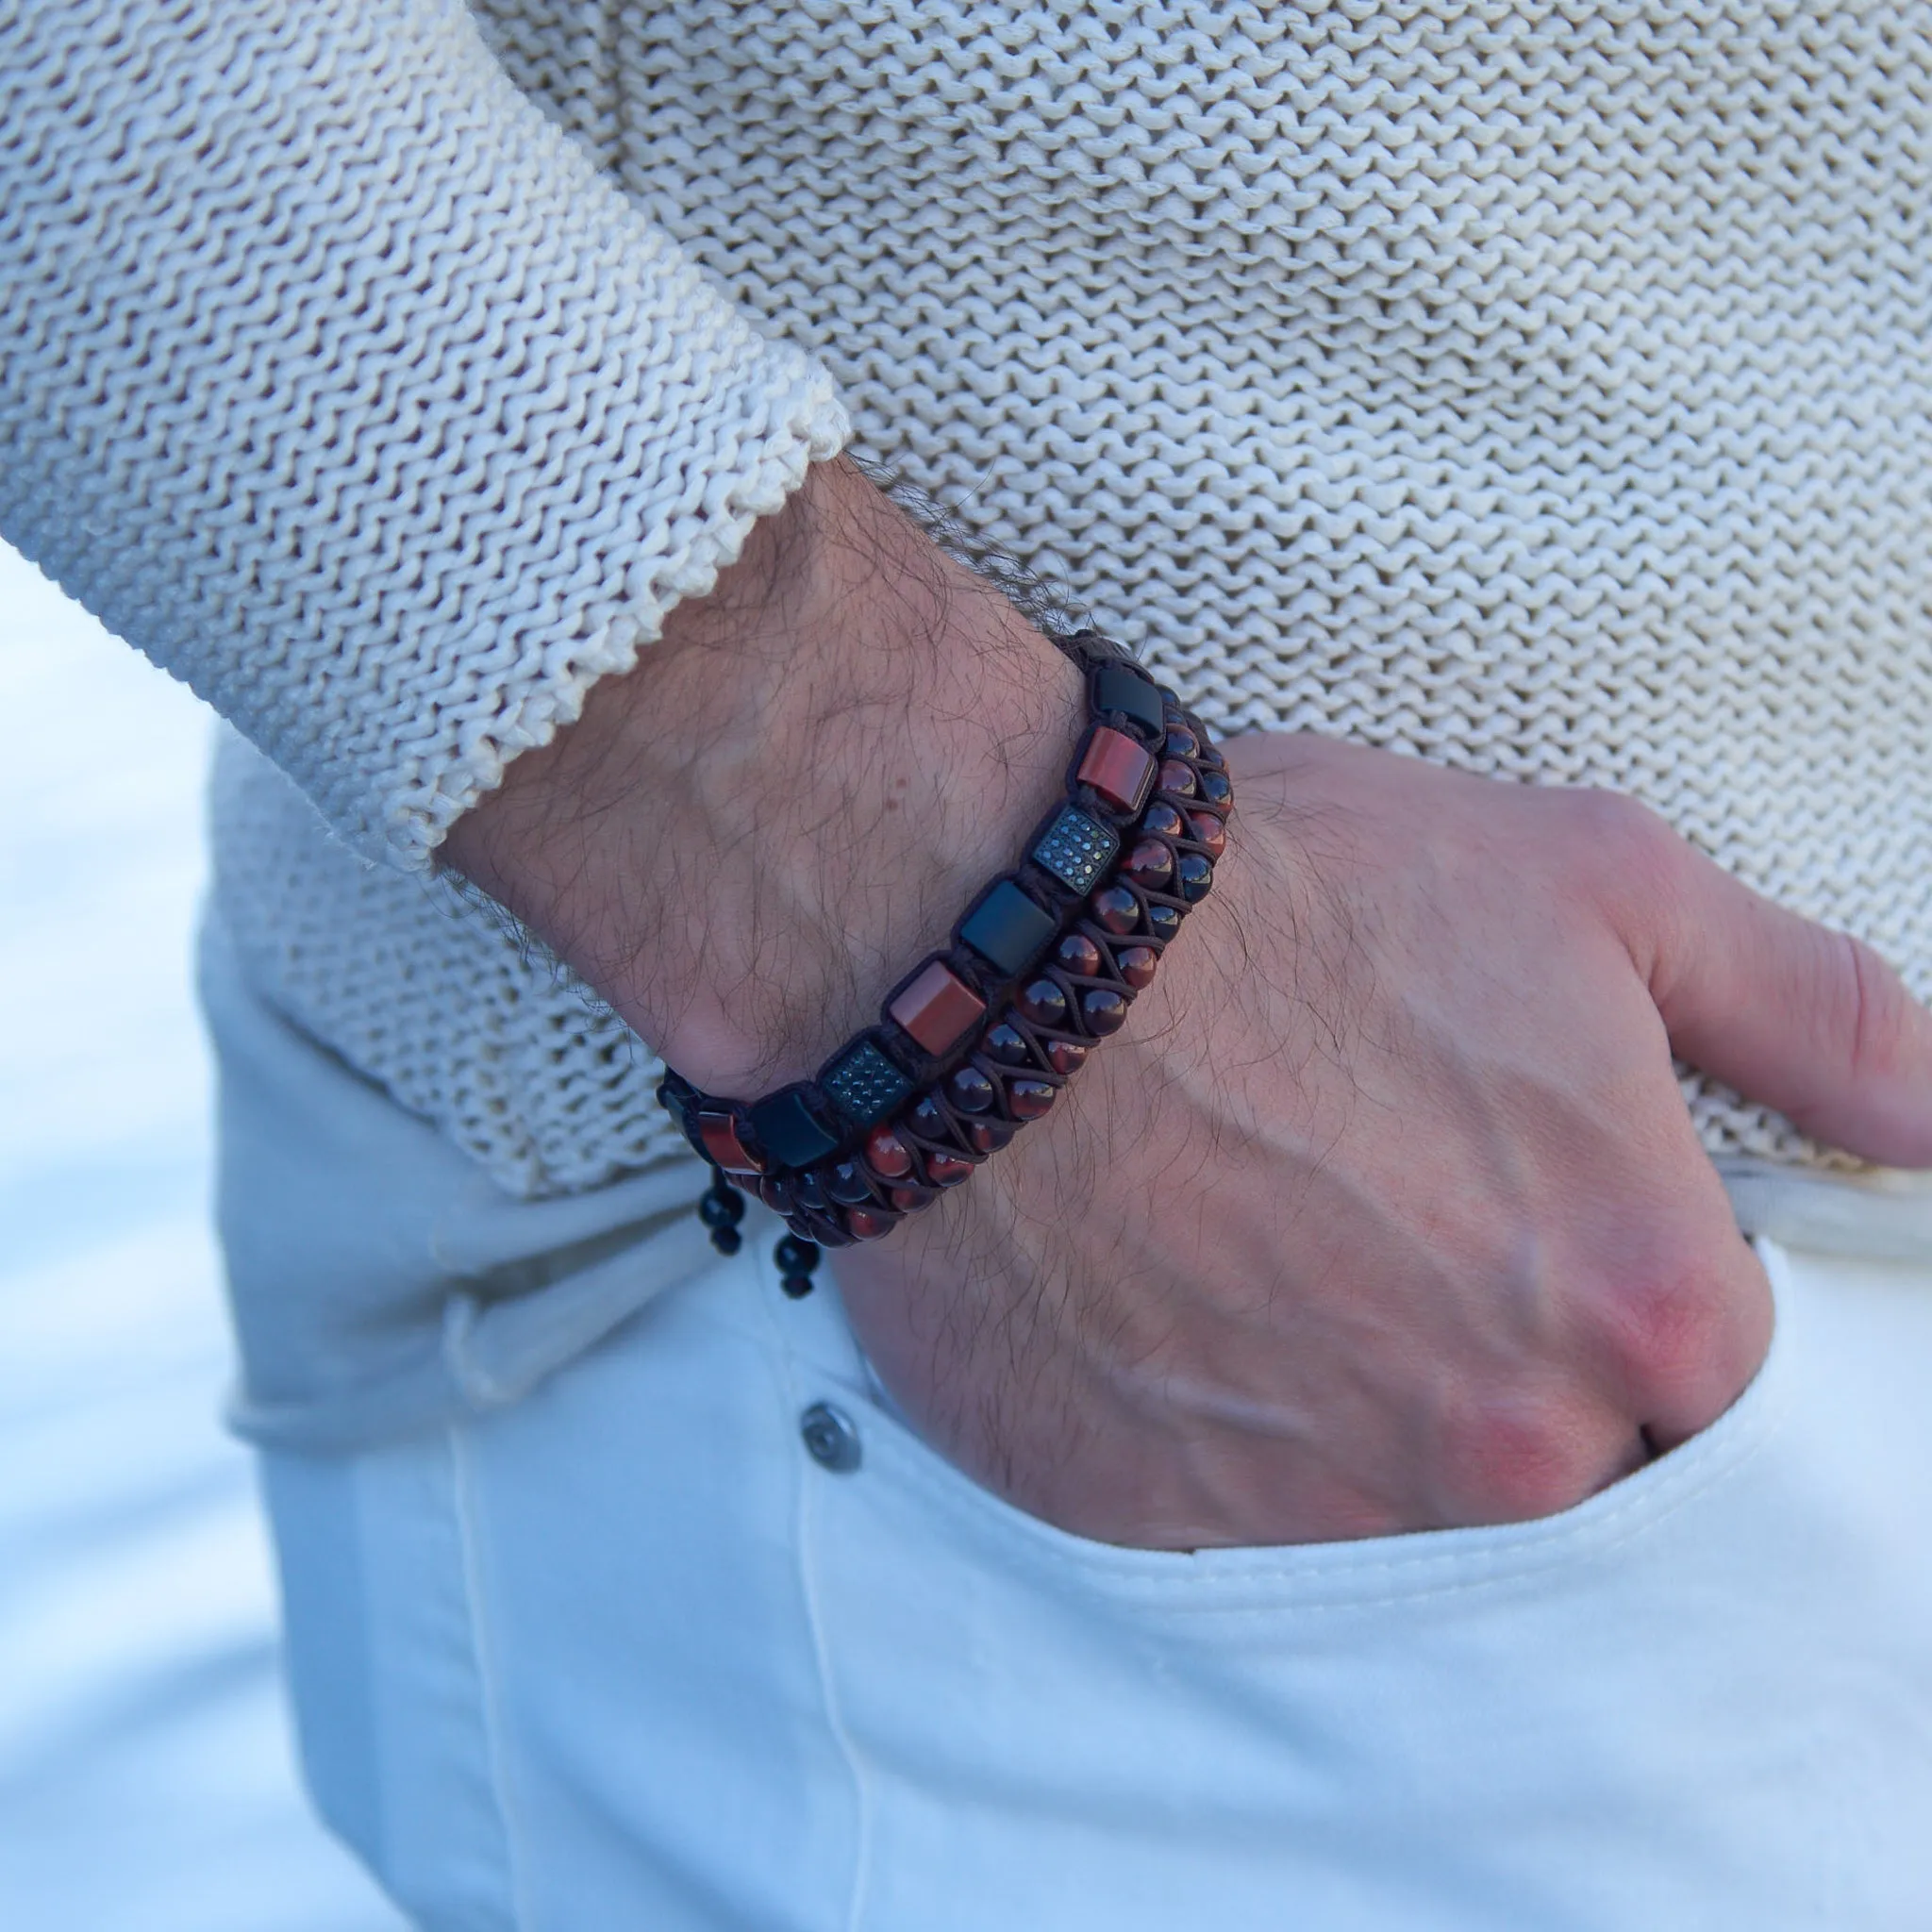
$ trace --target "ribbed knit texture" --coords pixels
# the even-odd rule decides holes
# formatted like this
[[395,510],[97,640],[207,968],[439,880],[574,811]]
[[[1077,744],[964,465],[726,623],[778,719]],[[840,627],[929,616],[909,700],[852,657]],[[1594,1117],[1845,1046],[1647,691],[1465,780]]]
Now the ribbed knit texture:
[[765,341],[508,81],[457,0],[0,0],[0,530],[115,628],[195,688],[291,774],[343,836],[367,854],[423,867],[452,820],[499,781],[504,758],[550,738],[599,675],[628,669],[677,598],[707,591],[757,516],[774,509],[845,430],[828,378],[802,354]]
[[[906,0],[488,0],[484,25],[510,76],[740,308],[834,374],[863,448],[934,491],[1176,677],[1214,723],[1317,728],[1528,781],[1610,784],[1639,794],[1754,886],[1871,939],[1932,991],[1932,9],[1849,1],[1357,5]],[[448,916],[408,881],[362,879],[286,790],[238,776],[219,846],[228,919],[256,932],[255,969],[288,1009],[525,1191],[581,1185],[673,1146],[651,1112],[649,1058],[623,1055],[486,921]],[[371,394],[459,357],[436,300],[395,276],[391,333],[343,344],[355,281],[309,284],[281,237],[291,189],[204,188],[170,124],[267,146],[274,93],[200,53],[189,94],[158,52],[114,69],[131,154],[158,185],[124,221],[130,259],[219,226],[199,265],[315,316],[316,369],[346,357]],[[515,634],[533,652],[629,606],[556,592],[580,510],[559,496],[532,551],[412,525],[413,546],[353,545],[365,573],[312,605],[382,659],[419,573],[452,610],[516,602]],[[131,348],[36,391],[43,410],[86,410],[92,429],[48,475],[87,512],[128,549],[194,466],[147,431],[161,388]],[[786,477],[829,420],[804,365],[731,335],[676,471],[706,504],[747,451],[783,450]],[[239,561],[222,594],[241,606],[245,569],[347,542],[424,471],[399,455],[307,514],[208,534]],[[248,710],[259,691],[306,691],[314,665],[240,621],[212,627],[210,689],[341,824],[355,815]],[[458,150],[497,228],[525,215],[539,141],[513,96],[475,78]],[[640,400],[615,441],[593,411],[572,447],[677,556],[664,482],[627,498],[616,479],[685,425]],[[434,661],[484,714],[522,715],[499,625],[439,627]],[[333,114],[420,118],[430,85],[418,54],[348,67]],[[1694,1084],[1692,1100],[1711,1149],[1816,1158],[1780,1121]],[[293,393],[258,397],[249,420],[305,477],[327,472],[335,425]],[[210,299],[183,270],[152,284],[130,344],[184,356]],[[553,157],[532,226],[645,232]],[[290,14],[360,46],[380,17],[453,46],[441,8],[342,1]],[[393,248],[426,249],[439,229],[391,139],[355,178],[392,172]],[[15,147],[56,139],[60,77],[47,73],[6,119]],[[505,504],[543,466],[526,441],[476,428]],[[87,320],[69,285],[49,280],[29,319],[52,341]],[[334,188],[305,208],[304,247],[351,250]],[[395,703],[350,711],[373,748],[422,688],[374,680]],[[98,168],[49,153],[39,175],[94,204]],[[492,275],[464,312],[489,336],[514,308]],[[133,42],[159,49],[165,8],[123,0]],[[144,642],[92,561],[72,579]],[[246,386],[244,358],[200,392],[206,411]],[[483,782],[440,777],[428,823]],[[502,422],[553,394],[531,369]],[[0,483],[0,522],[21,535],[22,490]],[[666,342],[691,325],[674,306],[642,332]],[[710,341],[716,305],[679,281]]]

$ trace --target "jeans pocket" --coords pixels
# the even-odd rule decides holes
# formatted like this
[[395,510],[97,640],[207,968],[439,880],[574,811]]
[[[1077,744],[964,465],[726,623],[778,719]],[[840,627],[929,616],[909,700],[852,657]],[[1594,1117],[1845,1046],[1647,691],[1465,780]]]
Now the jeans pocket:
[[[1629,1924],[1683,1907],[1687,1887],[1728,1882],[1730,1811],[1705,1802],[1711,1790],[1755,1790],[1785,1748],[1751,1746],[1779,1708],[1779,1499],[1787,1491],[1777,1443],[1792,1376],[1783,1256],[1763,1249],[1781,1316],[1768,1361],[1733,1408],[1693,1441],[1576,1507],[1540,1521],[1328,1544],[1166,1554],[1093,1543],[1026,1516],[966,1479],[855,1386],[845,1393],[864,1441],[861,1468],[807,1484],[801,1555],[831,1694],[870,1808],[871,1924],[1118,1925]],[[1599,1840],[1618,1861],[1600,1911],[1575,1903],[1583,1845]],[[974,1906],[935,1910],[929,1874],[954,1872]]]

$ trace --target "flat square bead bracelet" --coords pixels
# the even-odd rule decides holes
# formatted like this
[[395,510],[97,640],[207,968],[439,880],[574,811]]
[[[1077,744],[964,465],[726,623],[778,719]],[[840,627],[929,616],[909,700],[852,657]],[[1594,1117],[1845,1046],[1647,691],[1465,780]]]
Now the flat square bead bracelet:
[[1086,671],[1089,718],[1058,803],[1037,825],[1020,863],[984,888],[953,930],[949,945],[924,958],[886,997],[879,1021],[843,1044],[815,1073],[754,1102],[710,1096],[668,1069],[658,1094],[713,1173],[698,1209],[720,1253],[738,1251],[745,1189],[785,1218],[790,1231],[775,1252],[787,1293],[808,1293],[822,1249],[878,1238],[968,1176],[1027,1123],[1044,1115],[1097,1041],[1119,1030],[1191,907],[1208,893],[1233,794],[1225,767],[1199,722],[1109,640],[1088,630],[1054,641]]

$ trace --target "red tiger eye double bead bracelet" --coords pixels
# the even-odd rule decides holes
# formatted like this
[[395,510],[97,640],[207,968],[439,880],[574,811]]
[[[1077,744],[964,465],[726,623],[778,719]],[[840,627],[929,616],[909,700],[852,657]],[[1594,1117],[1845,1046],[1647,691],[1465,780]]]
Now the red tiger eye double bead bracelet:
[[928,956],[888,994],[878,1022],[838,1049],[812,1076],[752,1103],[708,1095],[669,1069],[658,1091],[714,1175],[699,1210],[722,1254],[739,1249],[744,1189],[785,1218],[791,1231],[776,1251],[786,1291],[804,1295],[823,1248],[876,1239],[955,1186],[1051,1107],[1097,1042],[1120,1029],[1191,908],[1209,891],[1233,797],[1227,772],[1199,722],[1108,639],[1084,631],[1054,641],[1086,670],[1089,720],[1066,780],[1064,799],[1036,827],[1019,865],[986,887],[955,927],[948,946]]

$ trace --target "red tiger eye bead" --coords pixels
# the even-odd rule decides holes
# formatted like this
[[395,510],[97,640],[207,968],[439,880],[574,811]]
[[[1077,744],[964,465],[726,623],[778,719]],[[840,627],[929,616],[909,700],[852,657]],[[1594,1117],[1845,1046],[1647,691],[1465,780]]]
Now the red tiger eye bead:
[[867,1137],[863,1150],[865,1158],[874,1173],[888,1179],[896,1179],[910,1174],[912,1167],[911,1154],[902,1140],[891,1128],[879,1127]]
[[1030,982],[1015,996],[1015,1008],[1024,1018],[1035,1024],[1051,1027],[1065,1026],[1069,1009],[1065,992],[1055,981],[1043,977]]
[[1183,725],[1169,726],[1163,746],[1163,754],[1170,758],[1193,758],[1199,756],[1202,748],[1200,741],[1194,732]]
[[879,1209],[855,1207],[848,1211],[845,1221],[849,1231],[858,1241],[863,1241],[879,1239],[897,1224],[897,1216]]
[[1091,938],[1077,932],[1066,935],[1060,941],[1056,954],[1057,962],[1065,970],[1079,976],[1093,977],[1101,973],[1104,963],[1100,948]]
[[1168,803],[1158,801],[1141,815],[1141,827],[1143,831],[1171,838],[1181,838],[1185,829],[1185,823],[1179,810]]
[[1156,766],[1152,755],[1132,738],[1109,726],[1097,726],[1074,774],[1077,782],[1090,785],[1109,805],[1121,812],[1133,812],[1144,798]]
[[793,1211],[794,1198],[792,1187],[789,1181],[781,1177],[773,1176],[760,1179],[758,1184],[758,1191],[763,1204],[776,1213],[788,1216]]
[[1218,860],[1224,856],[1225,848],[1225,831],[1222,821],[1211,813],[1198,812],[1188,815],[1189,836],[1213,859]]
[[1125,1023],[1129,1005],[1125,995],[1115,989],[1095,988],[1087,991],[1082,997],[1082,1016],[1089,1029],[1097,1035],[1108,1035],[1118,1030]]
[[983,1049],[990,1058],[1005,1065],[1025,1067],[1033,1064],[1033,1056],[1024,1037],[1011,1025],[1003,1022],[988,1031],[983,1042]]
[[748,1174],[759,1173],[760,1165],[744,1147],[739,1136],[733,1115],[724,1110],[701,1109],[697,1116],[697,1127],[707,1154],[719,1168],[729,1174]]
[[985,1112],[991,1105],[995,1096],[995,1088],[992,1078],[979,1067],[970,1063],[956,1070],[949,1078],[948,1084],[953,1104],[962,1111],[974,1114]]
[[848,1206],[869,1204],[873,1197],[872,1183],[858,1160],[844,1159],[823,1170],[824,1191],[834,1200]]
[[985,1002],[941,960],[932,960],[888,1004],[888,1013],[924,1051],[937,1057],[951,1051],[985,1013]]
[[1096,920],[1105,930],[1119,937],[1137,932],[1141,923],[1141,906],[1134,894],[1124,886],[1111,886],[1097,891],[1090,901],[1090,907]]
[[889,1191],[889,1198],[892,1207],[903,1213],[912,1211],[924,1205],[926,1197],[918,1190],[908,1188],[895,1188]]
[[1195,774],[1192,766],[1178,759],[1170,758],[1161,764],[1159,780],[1160,790],[1165,793],[1183,798],[1192,798],[1196,791]]
[[1009,1105],[1016,1118],[1027,1122],[1041,1117],[1052,1108],[1056,1093],[1055,1088],[1044,1080],[1022,1077],[1008,1083]]
[[1225,808],[1232,800],[1232,786],[1224,771],[1216,766],[1204,765],[1198,773],[1198,790],[1200,797],[1208,804]]
[[1122,865],[1123,874],[1149,890],[1165,889],[1173,874],[1174,856],[1171,848],[1159,840],[1150,838],[1140,841],[1129,851]]
[[1142,990],[1152,983],[1158,967],[1158,956],[1153,949],[1143,946],[1130,946],[1121,950],[1115,961],[1122,979],[1136,991]]
[[925,1162],[926,1174],[931,1183],[937,1187],[945,1188],[956,1186],[964,1181],[972,1172],[972,1163],[961,1157],[942,1154],[927,1155]]
[[967,1131],[969,1141],[975,1151],[983,1155],[990,1155],[999,1151],[1009,1142],[1016,1129],[1011,1124],[990,1120],[975,1120],[969,1124]]
[[1054,1071],[1063,1076],[1071,1076],[1083,1066],[1088,1051],[1085,1046],[1074,1042],[1056,1041],[1047,1046],[1048,1060]]

